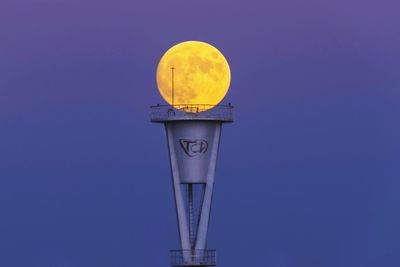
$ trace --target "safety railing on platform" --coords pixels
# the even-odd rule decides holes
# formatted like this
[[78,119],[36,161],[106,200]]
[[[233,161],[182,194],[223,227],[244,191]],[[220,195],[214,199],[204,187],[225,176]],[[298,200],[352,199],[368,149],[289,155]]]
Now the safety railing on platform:
[[170,251],[171,261],[171,265],[174,266],[215,266],[216,264],[216,250],[211,249],[208,249],[204,250],[172,250]]
[[151,121],[156,122],[162,122],[172,120],[191,120],[189,119],[219,120],[228,122],[233,121],[233,106],[229,104],[230,105],[220,105],[198,104],[180,104],[175,106],[167,105],[161,105],[151,106],[150,109],[151,113],[150,114]]

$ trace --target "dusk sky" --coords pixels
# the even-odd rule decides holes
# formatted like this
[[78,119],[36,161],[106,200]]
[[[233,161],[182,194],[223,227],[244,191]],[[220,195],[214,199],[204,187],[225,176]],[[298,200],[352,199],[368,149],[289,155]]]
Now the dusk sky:
[[396,0],[262,0],[257,1],[197,0],[0,0],[0,267],[169,267],[169,249],[179,248],[166,140],[162,125],[149,123],[149,105],[164,103],[157,89],[155,75],[158,62],[165,51],[174,44],[189,40],[200,40],[216,46],[227,58],[232,72],[231,88],[223,102],[235,105],[235,123],[224,126],[218,162],[208,245],[217,250],[219,267],[400,267],[400,2]]

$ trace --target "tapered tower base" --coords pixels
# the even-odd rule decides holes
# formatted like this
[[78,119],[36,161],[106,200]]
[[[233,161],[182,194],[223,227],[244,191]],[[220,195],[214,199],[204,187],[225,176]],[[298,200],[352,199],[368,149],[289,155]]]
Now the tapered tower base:
[[175,202],[177,215],[181,250],[171,250],[171,266],[188,266],[204,267],[216,265],[216,250],[207,249],[207,236],[210,214],[216,165],[222,123],[232,122],[232,106],[215,106],[209,107],[202,105],[158,106],[151,107],[151,121],[164,124],[166,130]]

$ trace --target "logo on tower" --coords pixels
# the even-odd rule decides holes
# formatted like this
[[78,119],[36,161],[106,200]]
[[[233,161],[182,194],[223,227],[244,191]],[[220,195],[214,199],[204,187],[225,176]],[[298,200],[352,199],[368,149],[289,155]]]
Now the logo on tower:
[[180,144],[182,148],[186,155],[190,156],[188,157],[193,157],[206,153],[206,152],[208,148],[208,143],[206,140],[200,139],[179,139]]

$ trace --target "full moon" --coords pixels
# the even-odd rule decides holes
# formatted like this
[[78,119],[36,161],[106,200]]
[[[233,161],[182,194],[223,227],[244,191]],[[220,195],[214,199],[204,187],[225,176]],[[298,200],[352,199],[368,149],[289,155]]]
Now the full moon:
[[168,50],[162,57],[157,68],[157,83],[159,91],[166,102],[178,108],[184,105],[203,105],[200,110],[207,110],[218,104],[225,96],[229,88],[231,76],[228,62],[220,51],[216,48],[208,43],[197,41],[187,41],[175,45]]

